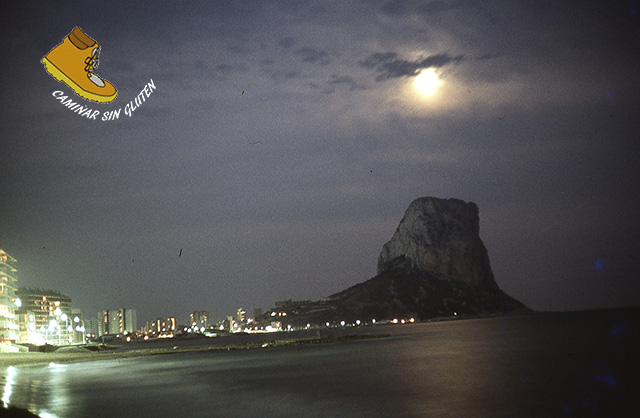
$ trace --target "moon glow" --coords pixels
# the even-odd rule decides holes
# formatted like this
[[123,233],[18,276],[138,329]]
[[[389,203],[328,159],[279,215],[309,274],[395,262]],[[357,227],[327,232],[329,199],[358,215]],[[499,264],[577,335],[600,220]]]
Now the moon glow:
[[430,95],[434,93],[438,86],[440,82],[437,75],[433,69],[427,69],[420,72],[415,78],[414,82],[415,86],[422,94],[426,95]]

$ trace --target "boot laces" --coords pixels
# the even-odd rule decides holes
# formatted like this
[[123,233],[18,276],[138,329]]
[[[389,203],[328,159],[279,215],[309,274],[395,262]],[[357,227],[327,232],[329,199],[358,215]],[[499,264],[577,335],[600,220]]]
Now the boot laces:
[[92,55],[88,57],[84,61],[86,65],[84,69],[87,73],[87,77],[90,79],[94,72],[97,68],[99,64],[99,48],[95,48],[93,51]]

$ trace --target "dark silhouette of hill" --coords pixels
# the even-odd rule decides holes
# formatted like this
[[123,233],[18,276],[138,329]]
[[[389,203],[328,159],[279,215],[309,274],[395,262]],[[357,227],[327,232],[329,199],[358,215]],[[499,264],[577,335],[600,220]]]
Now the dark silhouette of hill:
[[378,274],[372,278],[319,301],[284,302],[261,319],[279,321],[284,325],[298,326],[345,322],[349,323],[401,319],[423,320],[441,317],[462,316],[481,316],[530,311],[526,306],[504,293],[495,282],[487,251],[479,236],[479,218],[477,205],[456,199],[441,199],[426,196],[411,203],[391,240],[384,245],[378,260]]

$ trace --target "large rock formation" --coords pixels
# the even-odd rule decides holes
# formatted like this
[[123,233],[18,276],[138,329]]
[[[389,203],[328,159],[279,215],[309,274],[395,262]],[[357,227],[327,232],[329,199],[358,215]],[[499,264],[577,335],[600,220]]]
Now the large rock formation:
[[411,203],[391,240],[384,245],[378,260],[378,274],[382,274],[397,263],[398,258],[405,258],[408,262],[408,268],[417,273],[427,273],[439,279],[490,289],[498,289],[490,265],[487,251],[479,236],[479,217],[478,208],[475,204],[456,199],[441,199],[430,197],[422,197]]
[[517,311],[524,312],[530,310],[500,290],[494,279],[487,251],[479,236],[479,215],[477,205],[456,199],[442,199],[424,196],[411,203],[391,240],[384,245],[378,260],[378,274],[374,277],[320,301],[292,303],[273,311],[286,311],[286,315],[276,315],[292,325],[335,323],[345,320],[349,322],[405,318],[428,319],[437,317],[460,316],[482,316]]

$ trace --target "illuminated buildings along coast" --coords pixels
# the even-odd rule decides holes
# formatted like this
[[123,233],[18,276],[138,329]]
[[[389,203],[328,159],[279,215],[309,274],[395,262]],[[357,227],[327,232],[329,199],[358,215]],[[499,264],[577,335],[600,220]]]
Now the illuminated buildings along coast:
[[98,335],[102,336],[107,335],[122,335],[135,334],[137,330],[137,313],[136,309],[126,309],[111,310],[106,310],[99,313],[100,322],[99,325]]
[[147,336],[173,336],[178,329],[177,321],[175,317],[168,317],[166,318],[158,318],[153,321],[148,321],[142,329],[142,332]]
[[45,343],[54,344],[67,344],[75,341],[74,327],[78,327],[72,315],[71,298],[56,291],[18,287],[16,259],[0,249],[0,339],[1,351],[16,351],[8,347],[8,344],[17,343],[28,343],[41,345]]
[[[71,298],[56,291],[20,287],[16,293],[20,300],[22,305],[18,312],[20,320],[21,341],[36,344],[42,344],[46,342],[50,344],[67,344],[73,342],[74,317],[72,313],[72,302]],[[32,316],[34,323],[30,322]]]
[[177,334],[186,333],[210,333],[214,331],[240,332],[246,329],[253,320],[248,318],[246,309],[238,309],[235,316],[230,316],[216,325],[212,325],[209,312],[204,310],[191,312],[188,325],[182,327],[174,316],[159,318],[148,322],[138,330],[137,309],[118,309],[100,311],[94,318],[85,318],[83,309],[72,309],[72,298],[57,291],[18,286],[16,259],[0,249],[0,342],[5,350],[12,351],[8,346],[13,344],[15,352],[16,344],[25,343],[40,345],[47,343],[55,345],[82,344],[92,341],[98,337],[127,340],[135,338],[140,338],[143,334],[147,337],[172,337]]
[[210,327],[209,316],[209,311],[194,311],[189,316],[189,328],[196,332],[198,331],[203,332]]
[[17,278],[16,275],[17,269],[15,268],[16,260],[4,251],[0,249],[0,344],[4,344],[14,342],[18,339],[18,335],[19,327],[16,320],[16,316],[15,312],[20,302],[16,303]]

